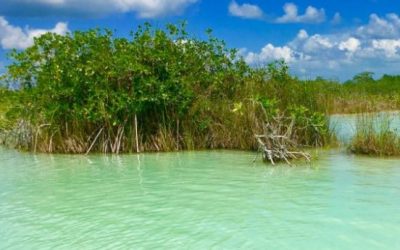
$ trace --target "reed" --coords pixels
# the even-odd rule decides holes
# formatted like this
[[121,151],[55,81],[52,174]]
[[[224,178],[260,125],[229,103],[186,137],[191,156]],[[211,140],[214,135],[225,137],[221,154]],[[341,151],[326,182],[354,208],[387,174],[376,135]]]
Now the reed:
[[349,146],[349,151],[355,154],[359,154],[375,156],[400,156],[400,137],[399,132],[391,128],[391,119],[388,117],[382,117],[375,114],[363,114],[358,118],[356,128],[356,132]]

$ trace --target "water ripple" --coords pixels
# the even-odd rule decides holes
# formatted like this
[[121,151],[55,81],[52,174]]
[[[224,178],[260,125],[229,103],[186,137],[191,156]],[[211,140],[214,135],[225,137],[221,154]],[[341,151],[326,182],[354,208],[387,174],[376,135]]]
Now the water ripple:
[[254,154],[245,152],[193,152],[110,157],[104,156],[59,156],[35,155],[0,149],[0,249],[76,249],[114,249],[119,248],[152,249],[157,248],[188,249],[263,249],[267,246],[273,249],[350,249],[400,249],[400,219],[398,215],[400,208],[400,167],[399,160],[391,159],[377,160],[372,158],[354,157],[332,152],[322,152],[320,158],[312,167],[306,166],[290,167],[286,166],[268,167],[261,163],[252,164]]

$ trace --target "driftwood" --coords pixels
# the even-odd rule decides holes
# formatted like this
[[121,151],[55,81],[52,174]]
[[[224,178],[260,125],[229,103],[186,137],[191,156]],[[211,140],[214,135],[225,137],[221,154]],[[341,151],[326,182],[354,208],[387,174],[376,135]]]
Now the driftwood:
[[260,151],[262,152],[263,160],[268,161],[275,165],[276,162],[281,161],[285,161],[287,164],[292,165],[290,161],[294,159],[299,159],[303,158],[309,163],[311,159],[311,155],[307,153],[300,151],[292,151],[290,145],[290,141],[287,137],[274,135],[266,136],[268,135],[255,135],[258,142]]
[[310,163],[311,155],[307,153],[300,150],[297,142],[296,144],[294,133],[294,121],[293,119],[288,123],[289,118],[281,117],[275,117],[271,122],[267,122],[264,126],[264,130],[263,134],[259,135],[255,135],[257,141],[264,161],[268,161],[275,166],[276,162],[283,161],[292,166],[291,160],[299,159],[303,159]]

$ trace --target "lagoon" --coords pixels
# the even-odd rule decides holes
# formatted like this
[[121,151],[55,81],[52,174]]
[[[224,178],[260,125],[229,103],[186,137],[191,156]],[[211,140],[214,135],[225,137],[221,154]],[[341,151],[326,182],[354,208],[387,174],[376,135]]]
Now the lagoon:
[[0,249],[73,249],[124,248],[147,249],[161,248],[168,249],[263,249],[267,247],[271,249],[400,249],[400,160],[351,156],[339,150],[326,150],[318,152],[318,158],[310,165],[298,163],[297,167],[282,165],[274,167],[264,165],[260,159],[253,164],[255,154],[251,152],[223,151],[190,152],[111,156],[98,155],[82,156],[32,154],[0,149]]
[[381,112],[358,114],[346,114],[330,115],[330,127],[332,128],[341,144],[345,144],[349,143],[352,137],[356,133],[357,123],[360,119],[365,121],[372,118],[375,129],[378,131],[382,125],[388,125],[391,130],[397,133],[400,133],[400,111],[385,111]]

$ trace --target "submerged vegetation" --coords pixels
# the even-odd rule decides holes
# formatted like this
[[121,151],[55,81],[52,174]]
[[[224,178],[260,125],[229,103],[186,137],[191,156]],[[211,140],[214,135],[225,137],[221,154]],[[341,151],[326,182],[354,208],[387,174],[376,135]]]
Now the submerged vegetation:
[[25,150],[44,152],[77,153],[99,152],[110,153],[196,149],[234,149],[255,150],[260,147],[255,135],[273,134],[286,140],[287,152],[296,152],[303,147],[319,147],[329,144],[332,138],[328,118],[329,113],[357,112],[359,108],[371,112],[376,106],[380,109],[397,109],[400,105],[400,78],[387,76],[377,81],[368,74],[361,74],[344,84],[319,78],[307,81],[303,81],[291,76],[287,65],[280,61],[258,68],[250,67],[237,53],[236,49],[228,49],[224,42],[214,37],[211,31],[206,31],[207,39],[194,38],[186,34],[184,23],[178,26],[169,25],[164,29],[154,29],[148,24],[141,26],[127,38],[116,38],[110,30],[77,31],[63,36],[49,33],[35,39],[34,45],[23,51],[14,51],[9,55],[12,62],[2,81],[4,85],[12,85],[14,90],[1,89],[0,126],[1,142]]

